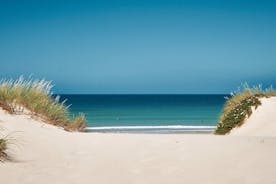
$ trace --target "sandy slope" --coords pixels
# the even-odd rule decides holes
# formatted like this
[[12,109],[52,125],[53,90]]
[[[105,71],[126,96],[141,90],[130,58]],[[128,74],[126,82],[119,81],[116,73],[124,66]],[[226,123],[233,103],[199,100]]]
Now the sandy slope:
[[248,118],[242,126],[231,131],[231,135],[240,135],[261,136],[276,136],[276,97],[273,97],[269,98],[262,98],[261,101],[262,105],[257,108],[257,109],[253,111],[252,115]]
[[187,183],[222,184],[227,183],[231,184],[276,183],[276,137],[219,136],[209,135],[193,135],[121,134],[73,133],[69,133],[55,127],[37,122],[23,115],[10,116],[0,111],[0,126],[4,127],[6,133],[13,133],[9,136],[16,138],[10,150],[14,160],[0,165],[0,182],[4,184],[74,184],[88,183],[101,184],[173,184],[177,183],[182,184]]

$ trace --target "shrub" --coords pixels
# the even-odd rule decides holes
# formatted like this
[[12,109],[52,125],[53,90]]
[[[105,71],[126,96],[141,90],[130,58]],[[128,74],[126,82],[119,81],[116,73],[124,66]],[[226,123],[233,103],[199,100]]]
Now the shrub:
[[244,84],[242,90],[238,89],[239,90],[231,94],[231,98],[228,98],[226,104],[225,104],[223,112],[220,118],[220,122],[219,122],[215,131],[215,134],[225,134],[229,133],[232,129],[243,124],[244,120],[252,114],[252,107],[257,108],[260,104],[261,106],[261,101],[258,99],[261,97],[268,97],[275,96],[275,92],[272,87],[263,90],[261,85],[251,88],[246,84]]
[[84,131],[86,124],[86,118],[82,115],[78,116],[73,119],[69,116],[68,106],[65,105],[65,101],[59,103],[59,95],[54,98],[51,91],[53,86],[52,86],[51,82],[43,80],[34,80],[32,79],[26,80],[22,77],[18,77],[20,78],[16,80],[8,79],[10,80],[0,80],[0,106],[5,110],[12,114],[17,113],[24,110],[24,108],[28,109],[32,114],[41,118],[47,122],[54,125],[62,127],[69,131]]

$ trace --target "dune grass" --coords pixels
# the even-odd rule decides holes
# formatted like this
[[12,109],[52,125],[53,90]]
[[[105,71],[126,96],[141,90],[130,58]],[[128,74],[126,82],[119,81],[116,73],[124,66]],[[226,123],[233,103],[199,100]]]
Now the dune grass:
[[62,127],[68,131],[84,131],[86,124],[86,120],[85,115],[81,114],[71,119],[69,113],[68,106],[65,105],[65,101],[61,102],[60,103],[59,96],[54,97],[51,90],[53,86],[50,81],[40,80],[35,80],[31,78],[27,80],[20,76],[17,80],[8,79],[4,79],[0,81],[0,106],[5,110],[12,114],[21,113],[26,109],[30,111],[34,115],[42,119],[46,122],[54,125]]
[[2,139],[1,137],[0,142],[0,161],[4,161],[7,156],[6,151],[7,147],[7,143],[6,139]]
[[262,97],[267,97],[276,96],[276,94],[275,90],[271,87],[263,90],[261,85],[250,87],[246,84],[245,84],[235,92],[231,94],[231,97],[227,99],[227,101],[224,107],[224,109],[219,122],[215,131],[215,134],[219,134],[223,135],[228,133],[234,128],[242,125],[245,119],[251,115],[252,113],[252,108],[257,108],[260,104],[261,106],[261,101],[258,99]]

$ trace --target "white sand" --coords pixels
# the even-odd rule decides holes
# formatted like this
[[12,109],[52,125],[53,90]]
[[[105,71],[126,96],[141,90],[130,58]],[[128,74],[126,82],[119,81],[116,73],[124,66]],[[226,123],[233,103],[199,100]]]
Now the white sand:
[[257,109],[253,111],[252,115],[248,118],[242,126],[238,128],[232,130],[230,134],[233,135],[240,135],[261,136],[276,136],[276,97],[273,97],[269,98],[262,98],[261,101],[262,105],[257,108]]
[[38,122],[22,115],[9,115],[0,110],[0,125],[5,129],[4,133],[12,133],[10,136],[16,139],[10,149],[13,160],[0,165],[0,183],[7,184],[80,184],[84,183],[99,184],[182,184],[202,184],[222,184],[226,183],[245,184],[263,183],[268,184],[276,184],[276,137],[228,136],[198,135],[132,134],[111,134],[89,133],[69,133],[55,127]]

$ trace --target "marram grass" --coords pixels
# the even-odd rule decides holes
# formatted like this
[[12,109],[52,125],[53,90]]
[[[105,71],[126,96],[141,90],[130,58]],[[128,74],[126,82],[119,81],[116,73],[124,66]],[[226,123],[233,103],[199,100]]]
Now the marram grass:
[[7,140],[5,139],[0,139],[0,161],[4,161],[7,156],[6,152],[7,146]]
[[43,80],[36,80],[32,79],[26,80],[22,77],[19,77],[19,79],[15,80],[10,79],[5,81],[5,79],[0,81],[0,106],[5,110],[12,114],[17,113],[26,109],[30,111],[34,115],[41,118],[48,123],[58,126],[62,127],[66,130],[71,131],[84,131],[86,124],[86,120],[85,115],[81,114],[71,119],[69,113],[68,106],[65,105],[65,101],[61,102],[59,100],[59,96],[54,98],[51,91],[53,86],[52,86],[51,82]]
[[252,113],[252,108],[257,108],[260,104],[261,106],[261,100],[260,102],[259,98],[264,97],[268,97],[275,96],[276,94],[275,89],[274,91],[272,87],[264,90],[263,90],[261,85],[256,86],[251,88],[250,88],[247,84],[243,85],[242,90],[239,89],[239,90],[231,94],[231,96],[227,101],[224,107],[224,109],[219,122],[215,131],[215,134],[221,134],[223,135],[228,133],[234,128],[242,125],[245,119],[251,115]]

